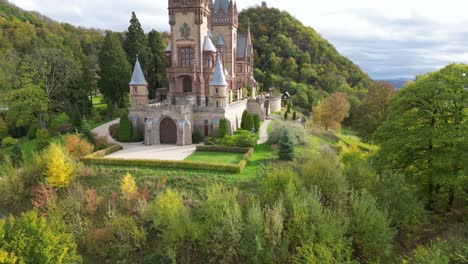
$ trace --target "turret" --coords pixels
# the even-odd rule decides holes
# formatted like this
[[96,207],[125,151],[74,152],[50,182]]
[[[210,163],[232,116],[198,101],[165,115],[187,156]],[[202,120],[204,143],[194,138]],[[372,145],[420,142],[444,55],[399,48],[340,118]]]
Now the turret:
[[218,53],[215,71],[213,75],[213,78],[210,84],[210,106],[214,108],[220,109],[224,109],[227,105],[228,89],[228,83],[227,83],[223,66],[221,62],[219,54]]
[[140,64],[139,61],[138,55],[137,55],[131,81],[129,84],[130,88],[131,102],[131,107],[134,108],[143,105],[147,105],[148,103],[148,84],[145,78]]
[[216,49],[212,42],[211,38],[210,38],[209,34],[205,36],[204,40],[203,49],[203,53],[204,67],[207,68],[214,68],[215,59],[216,55]]

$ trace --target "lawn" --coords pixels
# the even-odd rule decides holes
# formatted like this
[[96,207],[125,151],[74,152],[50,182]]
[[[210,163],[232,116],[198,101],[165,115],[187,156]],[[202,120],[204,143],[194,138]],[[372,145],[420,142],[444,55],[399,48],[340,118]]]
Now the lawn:
[[101,101],[103,98],[103,96],[94,96],[96,97],[92,97],[93,110],[94,109],[98,110],[102,109],[106,109],[107,108],[107,104],[101,102]]
[[[142,189],[146,187],[151,195],[155,194],[161,185],[166,185],[172,188],[200,197],[207,186],[216,183],[228,187],[236,187],[243,191],[248,192],[256,190],[259,186],[259,180],[263,172],[263,167],[277,161],[277,153],[267,144],[263,144],[255,147],[255,151],[243,172],[238,174],[198,170],[157,168],[114,166],[92,166],[91,176],[82,178],[81,182],[88,188],[96,188],[101,195],[108,195],[112,192],[120,192],[120,181],[126,173],[130,173],[134,176],[138,186]],[[213,157],[216,153],[202,154],[193,156],[199,158],[197,161],[208,158],[212,163],[214,158],[219,161],[223,159],[217,157]],[[237,154],[229,153],[220,153],[227,158],[235,159]],[[237,159],[241,160],[242,154],[238,154]],[[226,163],[225,159],[222,163]]]
[[214,163],[221,163],[238,164],[242,158],[244,154],[239,153],[217,152],[201,151],[197,151],[191,155],[184,160],[189,161],[201,162]]

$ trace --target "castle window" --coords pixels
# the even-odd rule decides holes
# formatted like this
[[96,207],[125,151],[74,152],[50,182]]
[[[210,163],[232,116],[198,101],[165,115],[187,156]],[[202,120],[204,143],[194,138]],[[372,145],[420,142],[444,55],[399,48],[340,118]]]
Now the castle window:
[[205,54],[204,57],[204,66],[208,68],[213,68],[213,64],[214,66],[212,55],[208,54]]
[[193,67],[194,53],[193,49],[191,48],[181,48],[180,50],[181,66],[184,67]]
[[171,54],[172,53],[168,52],[166,54],[166,66],[168,67],[172,67],[172,63]]
[[216,101],[216,107],[219,108],[219,101]]
[[184,93],[191,93],[192,91],[192,78],[189,76],[185,76],[183,79],[183,89]]
[[217,95],[219,92],[218,88],[215,89]]

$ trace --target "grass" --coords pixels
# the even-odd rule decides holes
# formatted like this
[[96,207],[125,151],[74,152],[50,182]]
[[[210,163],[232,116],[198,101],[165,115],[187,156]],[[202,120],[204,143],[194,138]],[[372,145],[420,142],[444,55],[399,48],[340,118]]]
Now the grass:
[[101,102],[101,101],[103,98],[103,96],[97,96],[92,98],[93,109],[99,110],[101,109],[105,109],[107,108],[107,104]]
[[221,163],[238,164],[244,155],[240,153],[217,152],[200,151],[197,151],[191,155],[184,160],[189,161],[202,162],[217,163]]
[[369,144],[362,142],[360,138],[356,136],[350,135],[346,135],[339,133],[337,133],[336,136],[343,142],[349,146],[351,146],[353,145],[358,147],[362,149],[363,150],[372,152],[378,150],[378,147],[374,145]]

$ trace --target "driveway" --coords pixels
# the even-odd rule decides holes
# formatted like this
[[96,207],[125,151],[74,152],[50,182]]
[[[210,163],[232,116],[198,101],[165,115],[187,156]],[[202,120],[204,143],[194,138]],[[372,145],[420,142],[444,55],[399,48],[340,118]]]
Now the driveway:
[[115,120],[100,126],[91,131],[101,137],[106,137],[110,143],[117,144],[123,147],[123,150],[111,154],[105,157],[107,158],[111,158],[128,159],[139,160],[143,159],[148,160],[170,160],[179,161],[185,159],[196,151],[196,145],[185,146],[169,145],[159,145],[147,146],[142,143],[124,143],[115,141],[109,134],[109,127],[114,124],[119,123],[119,119]]

